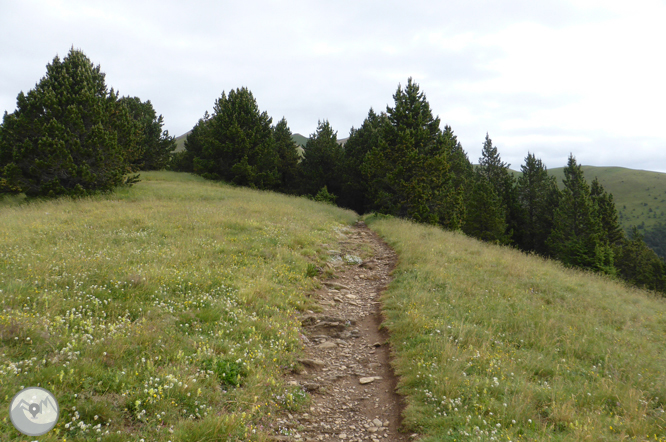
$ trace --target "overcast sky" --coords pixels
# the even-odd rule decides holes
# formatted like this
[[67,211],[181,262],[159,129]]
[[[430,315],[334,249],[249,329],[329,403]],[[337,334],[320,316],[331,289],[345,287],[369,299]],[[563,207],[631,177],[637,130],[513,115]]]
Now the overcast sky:
[[308,135],[315,130],[318,120],[328,119],[340,138],[348,137],[349,129],[361,125],[370,107],[380,111],[393,104],[393,92],[411,76],[424,91],[434,113],[452,128],[473,162],[478,162],[486,131],[512,168],[519,169],[528,151],[535,153],[550,168],[564,166],[571,151],[582,165],[619,166],[666,172],[666,1],[533,1],[423,1],[399,2],[382,0],[322,1],[93,1],[58,1],[0,0],[0,110],[15,111],[17,93],[32,89],[56,54],[63,58],[71,47],[80,49],[106,73],[107,86],[151,102],[165,120],[165,127],[174,136],[187,132],[224,91],[244,86],[252,90],[260,108],[277,120],[285,116],[293,133]]

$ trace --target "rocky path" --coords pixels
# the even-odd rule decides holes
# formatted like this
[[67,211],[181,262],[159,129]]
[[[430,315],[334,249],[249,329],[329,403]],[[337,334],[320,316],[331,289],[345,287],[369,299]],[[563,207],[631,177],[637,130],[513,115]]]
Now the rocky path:
[[[361,222],[345,232],[339,245],[330,245],[331,266],[337,278],[323,281],[323,288],[312,294],[321,306],[321,312],[309,312],[302,317],[305,355],[300,361],[302,368],[299,372],[290,374],[288,381],[294,385],[299,385],[310,392],[312,400],[308,410],[278,419],[278,426],[289,432],[291,436],[275,436],[273,440],[298,441],[409,441],[411,436],[400,432],[401,399],[395,392],[397,382],[389,363],[390,356],[386,332],[379,330],[381,320],[379,296],[391,279],[389,275],[397,260],[396,254],[373,232]],[[369,253],[373,256],[360,263],[355,258]]]

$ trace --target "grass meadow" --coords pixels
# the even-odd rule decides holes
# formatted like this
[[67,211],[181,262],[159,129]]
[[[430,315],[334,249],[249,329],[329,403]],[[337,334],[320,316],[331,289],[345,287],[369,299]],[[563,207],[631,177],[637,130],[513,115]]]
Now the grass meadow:
[[408,397],[404,420],[409,430],[424,434],[424,441],[581,441],[666,440],[666,301],[602,276],[567,269],[556,263],[507,248],[486,244],[459,234],[395,219],[369,216],[366,220],[400,255],[392,284],[384,295],[385,325],[391,333],[400,392]]
[[[107,195],[77,200],[66,199],[26,203],[16,199],[0,202],[0,394],[7,403],[22,387],[41,386],[55,393],[62,411],[56,428],[39,440],[165,441],[264,440],[275,413],[296,408],[306,399],[301,389],[283,384],[282,374],[292,367],[301,347],[297,313],[310,307],[306,294],[317,282],[308,276],[308,267],[325,260],[326,250],[320,245],[337,241],[340,231],[357,219],[354,213],[304,199],[215,184],[188,174],[153,172],[141,174],[142,182]],[[28,440],[13,428],[6,412],[0,420],[1,440]]]

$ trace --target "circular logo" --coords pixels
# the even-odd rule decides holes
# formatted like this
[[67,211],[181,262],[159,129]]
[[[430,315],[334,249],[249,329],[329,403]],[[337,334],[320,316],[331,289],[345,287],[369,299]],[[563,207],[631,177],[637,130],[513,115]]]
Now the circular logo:
[[15,395],[10,404],[10,418],[12,423],[17,430],[27,436],[40,436],[53,429],[57,422],[59,417],[59,408],[58,403],[54,395],[48,390],[38,387],[29,387],[22,390]]

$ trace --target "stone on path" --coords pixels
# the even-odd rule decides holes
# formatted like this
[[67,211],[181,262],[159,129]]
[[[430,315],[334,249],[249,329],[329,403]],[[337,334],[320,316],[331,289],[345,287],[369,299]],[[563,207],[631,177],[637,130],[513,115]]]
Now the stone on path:
[[304,358],[302,359],[298,359],[298,362],[304,365],[312,367],[322,367],[326,365],[325,362],[319,359],[312,358],[312,359],[308,358]]
[[372,377],[363,377],[359,379],[359,383],[363,385],[366,384],[368,384],[376,380],[381,380],[382,378],[378,376],[374,376]]

